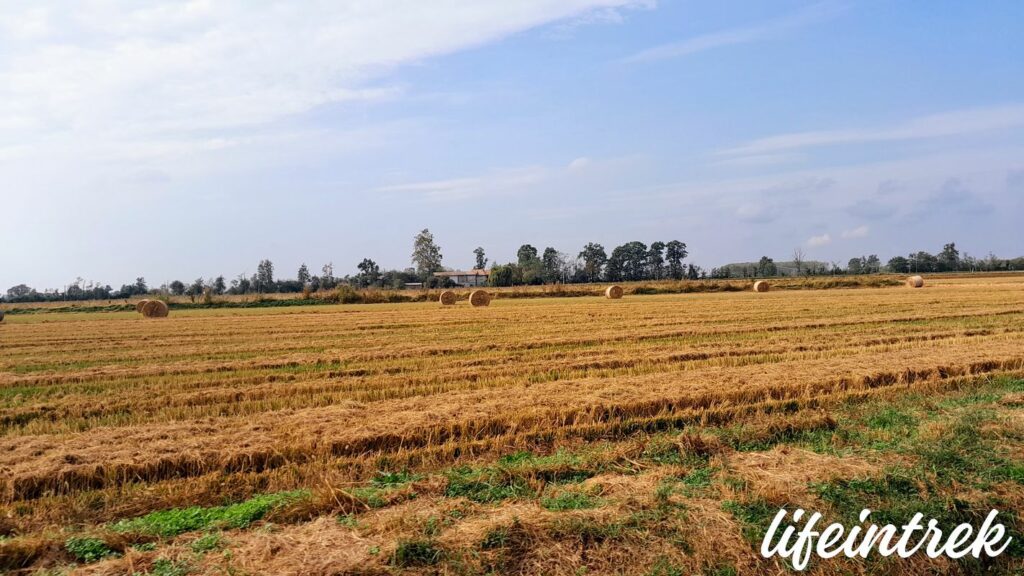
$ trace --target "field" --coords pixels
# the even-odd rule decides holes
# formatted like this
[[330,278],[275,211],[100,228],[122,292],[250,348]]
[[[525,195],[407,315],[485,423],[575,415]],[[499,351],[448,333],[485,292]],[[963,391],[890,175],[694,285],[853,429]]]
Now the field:
[[758,533],[779,505],[801,505],[849,519],[865,504],[902,521],[919,509],[952,524],[981,518],[994,506],[1006,513],[1018,543],[995,563],[916,559],[901,563],[878,559],[812,564],[811,573],[1013,572],[1024,565],[1024,436],[1024,276],[930,279],[923,290],[903,287],[638,295],[614,301],[594,297],[498,298],[487,308],[418,303],[175,310],[168,319],[144,319],[130,311],[9,314],[0,329],[0,568],[24,573],[143,574],[737,574],[785,572],[784,563],[757,555]]

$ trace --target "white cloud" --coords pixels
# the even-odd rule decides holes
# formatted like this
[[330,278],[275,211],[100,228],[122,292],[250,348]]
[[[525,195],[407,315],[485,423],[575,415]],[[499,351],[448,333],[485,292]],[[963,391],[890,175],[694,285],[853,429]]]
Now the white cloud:
[[843,231],[841,234],[842,237],[848,239],[859,238],[863,238],[867,236],[869,232],[869,227],[866,225],[862,225],[855,228]]
[[913,140],[964,135],[1024,126],[1024,103],[999,106],[958,110],[911,119],[895,126],[825,131],[812,131],[782,134],[754,140],[740,146],[719,152],[727,156],[756,156],[796,150],[846,144],[857,144],[877,142]]
[[210,133],[265,125],[326,105],[356,100],[378,100],[401,95],[400,87],[375,85],[383,74],[394,67],[486,43],[530,28],[568,18],[583,17],[591,11],[633,5],[633,0],[533,0],[512,2],[456,0],[428,3],[412,0],[319,3],[312,5],[278,2],[257,6],[245,0],[210,2],[205,0],[148,2],[86,0],[70,4],[55,2],[12,2],[0,7],[0,35],[5,41],[0,64],[0,147],[15,144],[43,147],[57,137],[73,137],[87,149],[103,149],[103,143],[180,140],[200,131],[199,141],[209,140]]
[[812,248],[817,247],[821,247],[830,244],[832,240],[829,234],[827,233],[817,236],[813,236],[807,240],[807,245]]
[[585,169],[592,164],[592,160],[587,157],[580,157],[575,159],[569,163],[568,168],[571,171],[580,171]]
[[721,31],[697,36],[680,41],[666,44],[647,49],[619,60],[624,63],[645,62],[682,57],[721,47],[755,42],[774,38],[787,31],[803,27],[833,18],[843,10],[843,6],[833,2],[824,2],[809,6],[793,13],[752,26]]
[[548,169],[541,167],[526,167],[517,169],[496,171],[483,176],[457,178],[409,183],[378,187],[372,191],[383,193],[410,193],[421,196],[430,201],[447,202],[487,196],[515,193],[531,187],[551,177],[553,173]]

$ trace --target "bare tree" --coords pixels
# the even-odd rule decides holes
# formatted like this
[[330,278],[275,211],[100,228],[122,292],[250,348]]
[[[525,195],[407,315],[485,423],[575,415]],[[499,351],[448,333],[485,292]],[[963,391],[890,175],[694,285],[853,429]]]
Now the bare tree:
[[802,274],[803,265],[805,261],[805,254],[801,248],[798,247],[793,250],[792,260],[796,267],[796,275],[799,276]]

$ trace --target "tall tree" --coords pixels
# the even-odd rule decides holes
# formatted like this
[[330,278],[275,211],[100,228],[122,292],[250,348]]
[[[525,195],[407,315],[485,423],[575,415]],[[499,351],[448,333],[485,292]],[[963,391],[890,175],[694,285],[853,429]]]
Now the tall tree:
[[665,254],[668,267],[668,273],[669,277],[678,280],[683,278],[685,271],[682,262],[688,254],[686,244],[676,240],[672,240],[665,245],[666,250]]
[[222,275],[216,278],[213,282],[212,288],[215,295],[221,295],[225,293],[227,289],[225,279]]
[[414,250],[411,257],[412,261],[416,268],[416,272],[421,278],[425,279],[429,278],[432,274],[442,269],[442,256],[441,251],[434,241],[434,237],[429,231],[429,229],[423,229],[414,239]]
[[937,257],[940,271],[954,271],[958,270],[960,262],[960,255],[954,243],[949,243],[944,245],[943,249]]
[[275,287],[274,280],[274,267],[272,262],[268,259],[263,259],[258,265],[254,283],[256,290],[260,293],[273,292]]
[[186,289],[185,284],[179,280],[174,280],[169,285],[169,289],[172,295],[183,295]]
[[142,277],[138,277],[136,280],[134,289],[136,294],[143,294],[148,293],[149,290],[146,283],[145,279]]
[[587,243],[577,257],[583,261],[583,270],[584,276],[587,282],[597,282],[601,277],[602,272],[608,260],[608,257],[603,246],[596,243]]
[[310,282],[310,274],[307,265],[303,262],[297,272],[297,278],[298,282],[304,286]]
[[543,269],[543,278],[546,283],[551,283],[563,281],[563,272],[566,265],[564,256],[552,247],[546,247],[541,258]]
[[762,277],[770,277],[778,275],[778,270],[776,265],[772,259],[766,256],[762,256],[757,266],[756,275]]
[[518,249],[517,254],[518,264],[522,267],[526,266],[534,262],[538,256],[538,250],[530,244],[524,244]]
[[380,278],[380,268],[372,259],[364,259],[356,266],[360,270],[359,281],[360,286],[369,286],[376,285]]
[[487,264],[488,260],[485,256],[485,250],[481,247],[477,247],[473,252],[475,256],[475,264],[474,268],[480,270],[485,269]]
[[803,266],[805,259],[805,252],[800,248],[798,247],[793,250],[792,259],[793,262],[796,267],[796,275],[798,276],[802,275],[803,271]]
[[333,270],[333,263],[330,262],[322,266],[322,275],[320,279],[320,286],[325,289],[331,289],[335,287],[337,283]]
[[665,262],[663,254],[666,247],[665,243],[660,241],[656,241],[651,244],[648,254],[648,264],[650,268],[650,277],[655,280],[659,280],[664,277],[665,269]]

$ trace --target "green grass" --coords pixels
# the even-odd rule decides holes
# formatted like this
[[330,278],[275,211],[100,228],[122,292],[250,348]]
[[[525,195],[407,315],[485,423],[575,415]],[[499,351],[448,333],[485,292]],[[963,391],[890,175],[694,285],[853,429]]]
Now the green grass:
[[71,537],[66,540],[65,544],[65,548],[73,557],[82,562],[88,563],[95,562],[108,557],[118,555],[115,551],[111,550],[104,541],[97,538],[89,537]]
[[222,539],[220,534],[216,533],[209,533],[199,538],[191,543],[190,547],[193,552],[200,554],[215,550],[222,546]]
[[168,559],[161,558],[155,561],[149,575],[152,576],[185,576],[190,573],[191,569],[187,564],[172,561]]
[[595,508],[600,504],[600,500],[592,496],[582,492],[572,491],[566,491],[551,497],[543,497],[540,501],[541,506],[548,510],[555,511],[577,510]]
[[406,540],[398,543],[391,560],[393,565],[401,568],[425,566],[432,566],[437,564],[443,560],[445,556],[444,551],[438,547],[430,540]]
[[187,532],[212,528],[244,528],[261,519],[273,509],[309,497],[309,491],[298,490],[257,496],[240,503],[216,507],[194,507],[157,511],[138,518],[119,521],[110,527],[115,531],[170,537]]

